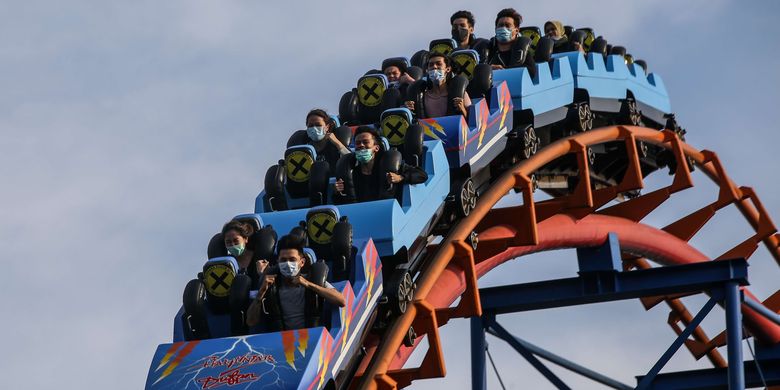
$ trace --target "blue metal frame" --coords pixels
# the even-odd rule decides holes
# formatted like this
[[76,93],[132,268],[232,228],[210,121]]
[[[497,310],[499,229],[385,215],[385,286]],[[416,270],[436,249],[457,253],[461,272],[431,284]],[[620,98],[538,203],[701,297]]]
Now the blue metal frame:
[[[638,389],[680,387],[687,377],[666,375],[662,387],[655,381],[660,371],[719,301],[725,306],[728,359],[727,381],[718,382],[720,386],[741,390],[745,386],[746,368],[743,364],[741,304],[743,300],[739,287],[747,284],[747,263],[744,259],[724,260],[625,272],[621,271],[620,248],[617,235],[611,232],[606,242],[600,247],[578,249],[579,277],[480,289],[480,296],[483,313],[481,318],[472,320],[472,388],[485,388],[484,331],[488,332],[506,341],[558,388],[569,388],[535,357],[540,356],[556,364],[613,388],[625,389],[629,387],[517,338],[500,326],[495,318],[498,314],[663,295],[704,292],[712,296],[709,300],[646,375],[638,377]],[[780,377],[780,349],[760,360],[771,371],[769,375],[772,379]],[[722,373],[709,371],[699,374],[712,381]],[[752,382],[756,370],[748,372]],[[762,313],[770,319],[774,313]]]

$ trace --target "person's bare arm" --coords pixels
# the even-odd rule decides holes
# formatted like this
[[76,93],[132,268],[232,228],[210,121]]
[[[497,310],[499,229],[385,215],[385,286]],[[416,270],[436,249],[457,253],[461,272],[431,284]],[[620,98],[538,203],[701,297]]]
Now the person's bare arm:
[[247,311],[247,315],[246,322],[247,326],[251,327],[257,325],[260,321],[263,314],[263,306],[262,301],[270,285],[273,285],[275,277],[271,275],[266,275],[264,281],[264,282],[259,291],[257,296],[250,305]]
[[338,149],[340,154],[343,155],[351,153],[349,149],[344,145],[340,141],[333,133],[329,133],[328,136],[329,141]]
[[322,287],[316,284],[311,282],[300,276],[299,276],[294,279],[293,283],[300,283],[306,288],[313,290],[315,293],[329,302],[340,307],[344,307],[346,303],[344,296],[336,290],[331,288]]

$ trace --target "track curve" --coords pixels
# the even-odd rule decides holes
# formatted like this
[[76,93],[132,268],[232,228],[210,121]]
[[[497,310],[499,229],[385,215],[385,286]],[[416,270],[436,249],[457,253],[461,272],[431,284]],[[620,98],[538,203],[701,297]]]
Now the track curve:
[[[718,258],[750,257],[761,241],[780,265],[780,239],[772,222],[755,193],[748,187],[736,187],[726,174],[715,153],[697,150],[681,141],[674,132],[631,126],[613,126],[578,134],[552,143],[530,158],[517,164],[500,176],[480,198],[474,212],[451,230],[428,261],[428,265],[418,278],[414,304],[394,322],[377,347],[369,351],[370,362],[359,370],[360,388],[394,388],[406,386],[413,380],[445,375],[438,328],[451,318],[481,315],[476,279],[509,259],[540,251],[602,244],[608,232],[617,232],[623,248],[637,256],[636,265],[641,268],[650,266],[641,257],[647,257],[663,265],[708,261],[707,257],[687,243],[719,210],[728,205],[735,205],[756,233]],[[687,161],[695,163],[719,188],[717,200],[661,229],[637,223],[673,194],[693,186]],[[677,163],[674,179],[671,185],[608,208],[601,208],[621,193],[643,187],[636,142],[647,142],[671,150]],[[572,194],[537,203],[533,199],[532,174],[548,163],[567,154],[575,154],[579,169],[579,183]],[[617,186],[595,190],[591,188],[587,149],[591,144],[624,141],[628,164],[625,176]],[[411,325],[429,339],[429,350],[419,368],[400,369],[413,349],[399,346]],[[746,325],[757,338],[770,343],[780,342],[780,328],[743,306]],[[711,341],[700,331],[696,340],[704,345],[698,355],[707,354],[717,367],[724,364],[715,348],[723,344],[722,340]],[[493,210],[494,205],[513,188],[523,192],[523,206]],[[465,240],[473,230],[480,233],[480,249],[475,253]],[[679,316],[688,313],[679,301],[671,298],[666,300]],[[448,308],[459,296],[463,297],[456,308]],[[779,309],[766,304],[773,312]]]

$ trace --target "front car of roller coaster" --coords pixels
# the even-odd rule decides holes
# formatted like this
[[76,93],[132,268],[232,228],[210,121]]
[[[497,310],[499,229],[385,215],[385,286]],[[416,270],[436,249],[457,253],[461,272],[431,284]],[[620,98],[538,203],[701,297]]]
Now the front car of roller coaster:
[[[322,308],[325,326],[260,334],[244,325],[247,307],[258,286],[239,272],[236,260],[224,253],[219,234],[212,241],[203,271],[185,287],[183,306],[175,316],[173,342],[158,346],[145,384],[148,389],[217,387],[239,385],[243,388],[345,388],[351,385],[385,388],[403,387],[418,379],[445,375],[438,327],[457,317],[485,318],[477,279],[503,262],[522,255],[561,248],[597,247],[617,236],[623,266],[613,272],[653,269],[650,261],[666,266],[705,262],[710,259],[686,244],[718,210],[731,205],[737,206],[756,233],[717,259],[749,258],[760,242],[780,261],[776,229],[751,188],[734,186],[714,153],[694,149],[683,142],[685,131],[677,123],[661,76],[646,72],[646,64],[583,27],[575,35],[587,50],[553,53],[552,46],[537,28],[523,29],[525,53],[537,59],[534,78],[525,67],[491,70],[480,50],[457,50],[454,40],[433,40],[427,49],[411,57],[390,59],[421,70],[429,53],[440,52],[450,57],[455,75],[449,82],[450,99],[468,92],[473,102],[466,117],[458,115],[422,119],[400,104],[396,90],[381,72],[369,71],[341,100],[337,126],[348,138],[357,125],[373,125],[382,135],[385,154],[414,165],[427,171],[428,181],[396,189],[396,198],[349,204],[333,205],[333,181],[350,178],[352,165],[338,163],[334,176],[324,175],[313,147],[290,143],[281,161],[267,171],[264,190],[256,197],[254,213],[239,215],[233,219],[251,223],[266,246],[252,259],[273,258],[275,235],[298,229],[307,236],[309,268],[326,262],[333,285],[347,297],[345,308]],[[659,230],[638,223],[672,195],[693,186],[691,172],[699,168],[719,189],[717,200]],[[697,357],[708,356],[716,367],[726,366],[716,347],[726,345],[726,334],[713,338],[706,336],[676,296],[661,296],[656,303],[667,302],[683,326],[694,325],[693,341],[686,344]],[[770,345],[780,341],[780,327],[747,307],[743,313],[748,334]],[[653,172],[666,169],[674,179],[669,186],[643,194],[643,180]],[[401,369],[422,338],[428,339],[428,352],[419,368]],[[521,206],[493,208],[512,189],[523,197]],[[421,78],[406,91],[418,104],[427,79]],[[745,290],[745,298],[776,312],[780,303],[776,296],[762,303]],[[551,199],[534,202],[537,190],[543,190]]]

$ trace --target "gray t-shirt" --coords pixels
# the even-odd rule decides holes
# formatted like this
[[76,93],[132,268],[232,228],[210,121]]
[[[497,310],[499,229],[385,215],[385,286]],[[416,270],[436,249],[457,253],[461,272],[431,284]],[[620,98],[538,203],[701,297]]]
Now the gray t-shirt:
[[[286,283],[281,283],[278,290],[283,320],[285,329],[301,329],[305,328],[305,287],[298,285],[293,285]],[[326,281],[325,288],[334,288],[331,284]]]

